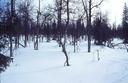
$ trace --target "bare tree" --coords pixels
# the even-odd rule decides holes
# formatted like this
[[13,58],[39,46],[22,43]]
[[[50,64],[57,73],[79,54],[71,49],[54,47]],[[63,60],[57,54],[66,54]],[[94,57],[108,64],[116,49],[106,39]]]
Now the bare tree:
[[82,0],[82,2],[86,16],[87,20],[86,19],[87,23],[87,28],[88,42],[88,52],[91,52],[91,37],[92,23],[91,25],[92,19],[92,10],[95,8],[99,7],[102,3],[104,0],[101,0],[99,3],[95,4],[92,2],[95,0]]
[[66,46],[65,48],[67,39],[66,33],[67,35],[67,29],[69,25],[70,14],[69,11],[69,0],[67,0],[66,3],[67,11],[67,15],[66,28],[64,36],[64,43],[62,44],[62,48],[64,53],[66,57],[66,65],[69,66],[70,66],[69,61],[68,54],[67,56]]
[[[64,31],[64,34],[60,33],[62,32],[62,17],[63,3],[64,3],[63,0],[56,0],[57,14],[58,19],[57,17],[57,24],[58,22],[57,27],[59,29],[58,32],[59,36],[58,34],[59,37],[58,38],[59,47],[60,45],[62,47],[62,51],[64,54],[66,58],[66,60],[64,64],[64,65],[69,66],[70,66],[69,61],[68,55],[66,49],[66,40],[67,42],[66,34],[67,30]],[[67,9],[67,17],[66,28],[66,30],[69,24],[69,0],[66,1]],[[64,39],[63,37],[64,35]],[[62,40],[62,38],[63,38],[63,39]]]
[[13,32],[13,22],[15,11],[14,7],[15,9],[15,0],[11,0],[11,10],[10,23],[11,28],[10,31],[9,35],[10,45],[10,57],[14,56],[13,55],[13,46],[12,43],[13,45],[12,40],[13,42],[12,38],[13,34],[12,36]]
[[18,12],[20,20],[21,23],[18,23],[22,25],[20,26],[22,29],[22,33],[23,33],[25,38],[24,39],[24,47],[27,47],[28,37],[30,32],[29,31],[29,30],[31,26],[30,25],[32,24],[30,24],[32,20],[31,13],[33,9],[32,5],[31,4],[31,0],[24,0],[26,1],[21,1],[21,2],[18,6]]
[[38,42],[39,34],[40,22],[40,17],[41,13],[40,9],[41,5],[41,0],[39,0],[39,4],[38,7],[39,5],[37,12],[37,28],[36,37],[36,41],[34,43],[34,49],[37,50],[38,50]]

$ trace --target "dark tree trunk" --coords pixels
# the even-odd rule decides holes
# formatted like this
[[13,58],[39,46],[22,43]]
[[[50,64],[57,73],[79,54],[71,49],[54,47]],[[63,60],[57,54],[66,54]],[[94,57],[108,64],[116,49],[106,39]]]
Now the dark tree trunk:
[[[69,61],[69,59],[67,53],[65,46],[66,45],[62,45],[62,50],[65,55],[66,59],[65,63],[66,61],[66,66],[70,66]],[[64,63],[64,65],[65,65],[65,64]]]
[[10,46],[10,57],[13,57],[13,46],[12,43],[13,45],[12,40],[13,28],[13,23],[14,11],[14,0],[11,0],[11,16],[10,23],[11,27],[9,36]]
[[[86,14],[87,20],[87,28],[88,42],[88,52],[91,52],[91,35],[92,27],[91,23],[92,13],[92,9],[95,8],[97,8],[100,4],[101,6],[101,3],[105,0],[102,0],[97,4],[94,5],[92,1],[92,0],[82,0],[82,3]],[[85,1],[85,3],[83,2]]]
[[16,35],[15,38],[15,48],[19,48],[19,35]]
[[61,22],[62,18],[62,0],[58,0],[60,1],[55,1],[57,2],[58,10],[58,20],[57,24],[58,22],[57,28],[59,29],[58,32],[58,40],[59,46],[63,47],[62,48],[62,51],[64,54],[66,58],[66,60],[64,66],[66,63],[66,66],[69,66],[69,60],[68,55],[66,49],[65,45],[66,47],[66,42],[67,38],[66,37],[67,29],[69,22],[69,0],[67,0],[67,16],[66,29],[64,31],[64,41],[62,42],[63,33],[62,35],[61,31],[62,33],[62,27],[60,26],[62,26]]
[[40,19],[40,12],[41,14],[40,9],[40,0],[39,1],[39,7],[37,13],[37,30],[36,37],[36,41],[34,43],[34,49],[37,50],[38,50],[39,37],[39,33],[40,23],[39,17]]
[[73,37],[73,41],[74,49],[74,54],[76,51],[76,37]]
[[66,33],[67,35],[67,29],[69,25],[69,0],[67,0],[67,19],[65,32],[64,37],[64,44],[62,44],[62,49],[65,55],[66,59],[66,65],[69,66],[70,66],[69,61],[68,55],[66,50],[66,46],[65,48],[67,39]]
[[65,43],[66,45],[66,41],[64,40],[63,44],[61,40],[60,43],[62,47],[62,51],[64,54],[66,58],[66,60],[64,64],[64,66],[67,65],[65,66],[70,66],[69,61],[68,55],[66,50]]
[[36,40],[34,42],[34,50],[38,50],[38,35],[36,35]]
[[67,0],[67,24],[66,22],[68,28],[69,23],[69,19],[70,15],[69,10],[69,0]]
[[91,16],[92,18],[91,14],[92,8],[91,10],[92,0],[89,0],[89,12],[88,25],[88,52],[91,52],[91,27],[92,29],[91,24]]
[[13,50],[12,41],[12,37],[11,33],[9,37],[10,45],[10,57],[13,57]]
[[[26,31],[25,36],[24,44],[26,48],[27,46],[28,36]],[[27,28],[28,28],[28,27],[27,26]]]

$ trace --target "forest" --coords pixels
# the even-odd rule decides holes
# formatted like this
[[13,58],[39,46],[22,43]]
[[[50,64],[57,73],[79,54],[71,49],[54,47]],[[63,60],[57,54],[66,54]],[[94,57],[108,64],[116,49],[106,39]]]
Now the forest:
[[[88,52],[84,53],[86,56],[86,53],[93,53],[93,45],[97,46],[104,47],[114,50],[117,46],[123,45],[125,50],[128,52],[128,7],[127,3],[124,3],[124,8],[123,8],[121,24],[111,23],[109,21],[107,13],[103,13],[100,9],[101,5],[106,0],[52,0],[52,5],[48,4],[44,9],[43,2],[45,0],[36,0],[37,4],[35,6],[34,0],[0,0],[0,73],[1,73],[7,70],[10,65],[11,64],[15,63],[15,59],[16,57],[15,52],[16,52],[22,48],[24,49],[29,48],[30,44],[33,46],[31,50],[27,50],[30,51],[39,51],[44,47],[40,48],[41,43],[42,44],[49,43],[53,46],[52,41],[56,42],[57,46],[56,48],[58,48],[61,50],[64,61],[62,61],[62,65],[65,66],[72,66],[72,64],[70,64],[70,54],[67,47],[72,46],[73,53],[77,53],[80,46],[79,42],[80,43],[86,42],[87,44],[82,47],[86,47],[86,49],[81,49],[86,51]],[[101,59],[100,54],[99,55],[100,50],[97,50],[96,53],[98,61]],[[121,40],[121,42],[115,43],[112,42],[116,39]],[[50,49],[51,48],[47,48],[46,50]],[[27,83],[25,82],[20,82],[23,83]],[[79,82],[79,83],[83,83],[84,82]],[[47,4],[47,0],[45,1]],[[21,55],[25,56],[23,54],[23,53]],[[51,82],[47,82],[45,83],[49,83]],[[69,82],[72,83],[74,82]]]

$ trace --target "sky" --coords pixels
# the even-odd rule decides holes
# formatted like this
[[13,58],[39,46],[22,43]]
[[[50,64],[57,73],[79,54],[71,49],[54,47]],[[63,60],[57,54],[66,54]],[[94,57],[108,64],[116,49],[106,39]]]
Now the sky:
[[[128,0],[104,0],[104,1],[100,7],[101,11],[105,14],[107,13],[109,22],[111,24],[116,23],[116,25],[121,24],[122,16],[123,9],[125,1],[128,1]],[[44,0],[43,2],[43,6],[44,4],[45,6],[50,3],[52,4],[52,0]],[[38,0],[35,0],[35,4],[38,4]]]
[[108,14],[108,18],[111,23],[112,25],[112,23],[116,23],[116,25],[121,24],[122,17],[124,4],[125,2],[125,0],[105,0],[101,6],[101,9],[103,12]]
[[[122,16],[123,9],[125,1],[126,2],[127,1],[128,4],[128,0],[108,0],[104,0],[104,1],[100,7],[101,11],[105,14],[107,13],[109,22],[111,24],[116,23],[116,25],[121,24]],[[46,7],[48,4],[53,4],[53,0],[40,0],[43,1],[42,4],[42,5]],[[35,5],[38,5],[38,0],[33,0]]]

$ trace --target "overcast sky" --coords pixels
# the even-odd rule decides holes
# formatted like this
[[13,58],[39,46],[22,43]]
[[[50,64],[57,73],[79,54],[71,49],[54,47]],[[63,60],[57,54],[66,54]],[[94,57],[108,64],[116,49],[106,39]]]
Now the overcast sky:
[[101,7],[103,8],[101,8],[103,12],[107,12],[108,13],[108,17],[111,23],[112,21],[112,23],[116,22],[116,24],[120,24],[122,19],[122,14],[125,1],[126,0],[105,0]]
[[[128,0],[105,0],[102,4],[100,8],[103,12],[108,14],[108,18],[111,23],[111,24],[115,22],[117,23],[115,24],[120,24],[121,23],[122,15],[124,4],[125,1],[128,1]],[[44,0],[44,5],[49,4],[47,3],[52,3],[52,0]],[[35,2],[36,4],[38,0],[35,0]]]
[[[100,7],[100,8],[103,12],[108,14],[108,18],[111,23],[111,24],[115,22],[117,23],[115,24],[120,24],[121,23],[122,15],[124,4],[125,1],[127,1],[128,3],[128,0],[109,0],[105,0]],[[54,3],[52,1],[54,0],[43,0],[43,5],[45,5],[46,7],[46,5],[51,3],[52,4]],[[34,0],[34,4],[37,5],[38,4],[38,0]]]

